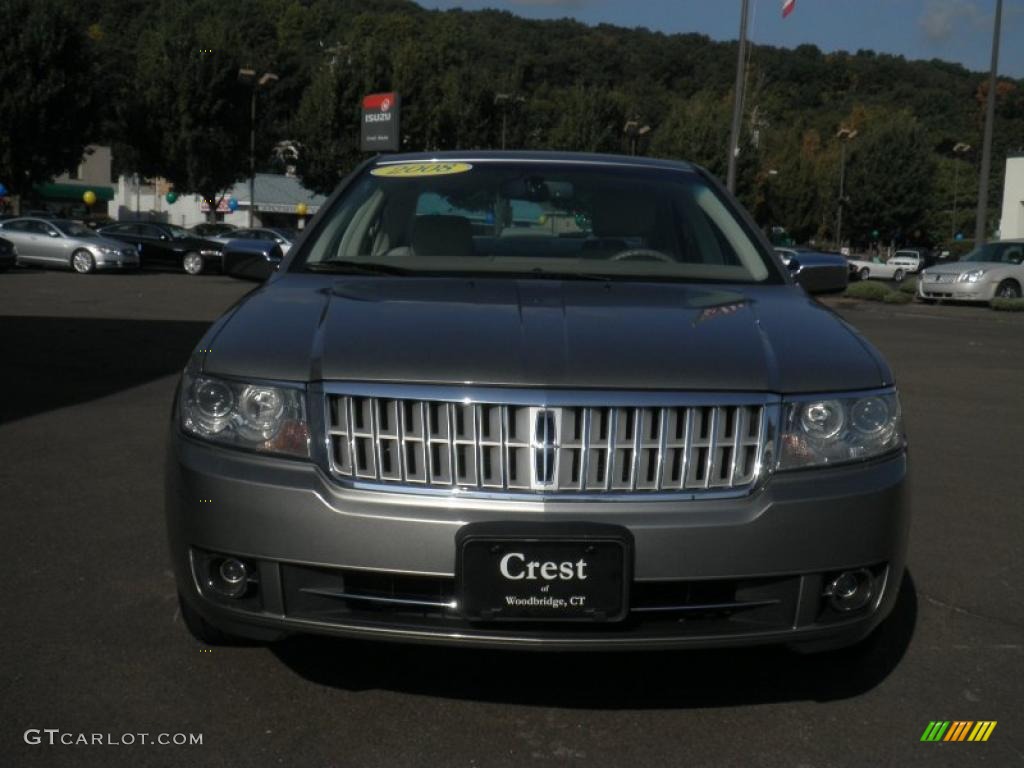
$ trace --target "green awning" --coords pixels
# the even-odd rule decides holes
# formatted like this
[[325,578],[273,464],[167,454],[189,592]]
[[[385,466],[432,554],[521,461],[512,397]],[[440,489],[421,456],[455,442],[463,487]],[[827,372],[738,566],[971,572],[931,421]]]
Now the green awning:
[[35,186],[35,191],[43,200],[56,200],[82,202],[84,193],[89,190],[94,193],[98,202],[108,202],[114,200],[114,189],[109,186],[80,184],[76,183],[49,183]]

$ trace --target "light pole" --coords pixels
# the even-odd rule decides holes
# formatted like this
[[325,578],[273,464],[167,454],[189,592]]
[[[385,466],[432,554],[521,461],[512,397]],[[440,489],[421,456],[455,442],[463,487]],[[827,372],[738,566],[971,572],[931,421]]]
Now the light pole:
[[727,188],[730,193],[735,193],[737,160],[738,160],[740,133],[743,115],[744,89],[744,81],[746,57],[747,33],[749,10],[749,0],[742,0],[736,76],[734,90],[734,101],[732,122],[728,155]]
[[841,238],[842,218],[845,194],[845,180],[846,146],[848,142],[857,136],[858,132],[856,129],[842,128],[836,134],[836,138],[840,141],[841,151],[840,176],[839,183],[839,195],[837,208],[836,229],[836,249],[840,252],[842,240]]
[[986,110],[986,116],[979,183],[975,238],[975,248],[986,242],[988,192],[991,158],[991,151],[994,117],[1001,27],[1002,0],[997,0],[994,24],[991,62]]
[[255,146],[256,124],[256,99],[258,89],[278,80],[278,75],[271,72],[266,72],[257,77],[256,70],[249,68],[241,68],[238,72],[238,77],[241,82],[251,84],[250,139],[250,178],[249,189],[250,195],[248,224],[251,229],[254,225],[254,211],[256,206],[255,197]]
[[630,155],[636,155],[639,138],[649,133],[652,128],[648,125],[640,125],[639,119],[634,119],[626,122],[622,130],[629,140],[630,144]]
[[971,145],[962,142],[958,142],[953,146],[954,160],[954,192],[953,207],[951,227],[951,240],[956,238],[957,223],[959,168],[960,163],[956,156],[965,154],[972,149]]
[[500,105],[502,110],[501,147],[504,151],[506,147],[507,118],[508,108],[510,104],[516,105],[524,103],[524,97],[507,93],[497,93],[494,97],[494,103],[496,106]]

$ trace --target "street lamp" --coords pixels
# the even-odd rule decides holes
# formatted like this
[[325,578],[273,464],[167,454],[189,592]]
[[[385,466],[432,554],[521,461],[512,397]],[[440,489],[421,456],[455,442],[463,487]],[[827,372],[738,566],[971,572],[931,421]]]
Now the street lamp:
[[501,147],[503,151],[506,147],[507,114],[509,105],[518,105],[525,102],[524,97],[507,93],[497,93],[494,97],[494,106],[500,105],[502,109]]
[[956,239],[957,221],[958,195],[958,186],[959,168],[960,162],[956,160],[956,155],[964,155],[972,149],[971,145],[961,142],[957,142],[954,146],[952,150],[954,154],[954,194],[952,218],[951,229],[951,239]]
[[848,142],[855,138],[858,134],[858,130],[843,127],[836,134],[836,138],[840,141],[841,151],[840,177],[839,184],[839,196],[837,209],[836,230],[836,249],[841,251],[841,237],[842,217],[845,193],[845,178],[846,146]]
[[250,141],[250,191],[249,218],[248,224],[250,228],[254,226],[255,194],[255,146],[256,124],[256,99],[258,88],[266,86],[280,78],[273,72],[266,72],[258,76],[255,70],[250,68],[240,68],[238,72],[238,78],[241,82],[251,84]]
[[648,125],[640,125],[639,120],[635,119],[626,122],[622,130],[629,140],[630,144],[630,151],[631,155],[636,155],[639,138],[649,133],[652,128]]

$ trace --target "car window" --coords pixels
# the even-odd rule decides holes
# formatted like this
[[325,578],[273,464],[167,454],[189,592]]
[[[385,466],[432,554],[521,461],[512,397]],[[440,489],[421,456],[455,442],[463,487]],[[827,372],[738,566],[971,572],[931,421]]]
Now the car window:
[[4,223],[2,227],[4,230],[8,230],[16,232],[24,232],[29,231],[29,222],[21,220],[13,220]]
[[1018,265],[1024,261],[1024,246],[1019,245],[1016,245],[1005,248],[1002,260],[1007,263]]
[[554,161],[547,163],[488,162],[470,163],[383,163],[367,171],[331,207],[297,268],[328,268],[332,260],[377,263],[412,271],[476,274],[509,273],[529,277],[555,273],[562,277],[597,275],[607,279],[635,277],[749,282],[782,281],[742,220],[717,191],[695,172],[608,165],[582,166]]

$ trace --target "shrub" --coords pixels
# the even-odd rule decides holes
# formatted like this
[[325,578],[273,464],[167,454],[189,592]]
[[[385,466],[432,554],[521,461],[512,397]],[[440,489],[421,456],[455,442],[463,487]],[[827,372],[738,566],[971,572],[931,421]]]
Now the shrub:
[[1024,298],[1018,298],[1014,299],[1006,298],[994,298],[990,304],[991,308],[999,311],[1024,312]]
[[849,297],[873,301],[884,301],[886,296],[894,293],[889,287],[879,282],[867,281],[860,281],[862,282],[853,283],[848,286],[844,294]]
[[905,279],[899,286],[899,291],[912,295],[916,294],[918,286],[918,278],[914,277]]
[[882,300],[884,303],[895,304],[904,304],[911,303],[914,299],[913,295],[909,293],[906,293],[902,291],[892,291],[887,295],[884,296]]

